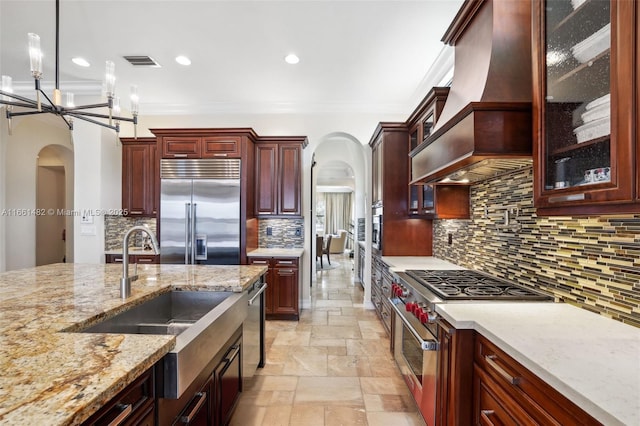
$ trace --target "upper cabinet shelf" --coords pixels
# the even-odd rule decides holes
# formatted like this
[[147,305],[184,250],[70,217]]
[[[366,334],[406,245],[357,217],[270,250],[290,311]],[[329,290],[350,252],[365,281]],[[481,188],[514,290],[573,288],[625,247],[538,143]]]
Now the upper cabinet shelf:
[[611,0],[533,0],[533,10],[534,158],[536,174],[534,189],[535,204],[539,215],[577,215],[640,211],[635,194],[639,179],[636,175],[634,107],[637,103],[635,88],[638,8],[636,2]]

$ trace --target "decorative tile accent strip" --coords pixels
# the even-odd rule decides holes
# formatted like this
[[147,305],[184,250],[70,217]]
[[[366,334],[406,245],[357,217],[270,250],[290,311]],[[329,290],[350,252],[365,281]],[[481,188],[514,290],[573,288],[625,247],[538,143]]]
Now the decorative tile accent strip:
[[[304,219],[261,219],[259,222],[259,248],[304,248]],[[271,228],[271,235],[267,235],[268,228]]]
[[[118,249],[122,249],[122,242],[124,235],[129,228],[140,225],[147,225],[152,232],[156,232],[156,218],[140,217],[131,217],[111,215],[105,215],[105,251]],[[135,246],[141,246],[142,244],[143,235],[141,234],[131,235],[135,240]]]
[[[553,294],[557,299],[640,328],[640,215],[627,215],[580,217],[537,217],[533,203],[533,174],[531,167],[471,186],[471,220],[434,220],[434,256],[518,282]],[[448,233],[453,235],[453,245],[447,245]],[[505,211],[509,211],[509,225],[506,224]]]

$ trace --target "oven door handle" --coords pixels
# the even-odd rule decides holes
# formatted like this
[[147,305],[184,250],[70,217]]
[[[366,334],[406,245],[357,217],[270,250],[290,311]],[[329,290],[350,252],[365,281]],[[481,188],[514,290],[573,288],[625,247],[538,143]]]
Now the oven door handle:
[[[419,334],[415,328],[409,321],[405,316],[401,310],[397,306],[397,302],[390,298],[387,298],[395,312],[397,317],[400,318],[406,327],[412,334],[417,340],[420,344],[422,350],[427,351],[437,351],[439,347],[438,343],[436,339],[425,339]],[[431,333],[427,331],[429,334]]]

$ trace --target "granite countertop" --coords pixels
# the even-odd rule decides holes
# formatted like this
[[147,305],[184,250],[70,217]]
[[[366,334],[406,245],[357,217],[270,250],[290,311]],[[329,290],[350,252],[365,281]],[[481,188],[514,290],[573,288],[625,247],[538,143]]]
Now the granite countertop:
[[437,305],[436,311],[456,328],[474,329],[494,343],[508,354],[599,421],[606,425],[640,425],[640,329],[568,304],[558,303],[458,303]]
[[[152,250],[145,250],[139,247],[130,247],[129,250],[129,254],[132,255],[158,255]],[[107,250],[105,251],[105,255],[123,255],[123,251],[120,247],[119,249],[115,249]]]
[[56,264],[1,273],[0,328],[3,343],[0,347],[0,424],[7,425],[40,424],[55,425],[74,425],[82,422],[174,347],[176,337],[160,335],[84,334],[63,331],[80,329],[173,288],[183,288],[216,291],[242,291],[268,270],[264,265],[248,266],[139,265],[138,270],[139,280],[132,282],[132,296],[124,301],[119,296],[119,281],[122,271],[119,264],[86,265],[82,264]]
[[247,253],[247,257],[296,257],[300,258],[304,253],[304,248],[258,248]]

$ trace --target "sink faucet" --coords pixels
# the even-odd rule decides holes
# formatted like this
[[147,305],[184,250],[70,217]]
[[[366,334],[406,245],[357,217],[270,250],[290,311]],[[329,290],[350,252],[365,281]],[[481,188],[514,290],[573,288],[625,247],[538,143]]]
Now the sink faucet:
[[124,299],[130,296],[131,292],[131,282],[136,280],[139,276],[137,274],[130,276],[128,275],[129,257],[128,259],[129,245],[129,239],[131,235],[137,231],[145,232],[150,238],[154,253],[155,254],[159,253],[158,243],[156,238],[150,230],[143,226],[134,226],[125,233],[123,240],[123,276],[120,283],[120,296]]

